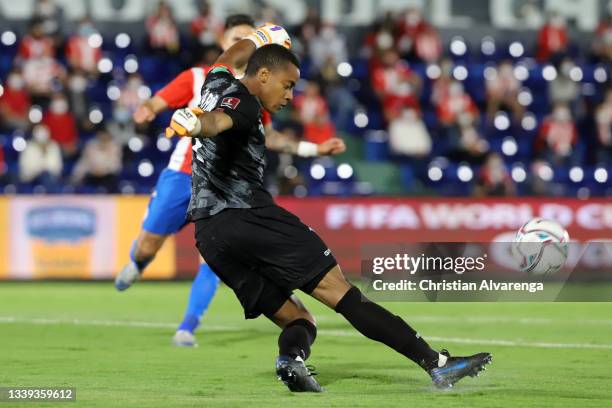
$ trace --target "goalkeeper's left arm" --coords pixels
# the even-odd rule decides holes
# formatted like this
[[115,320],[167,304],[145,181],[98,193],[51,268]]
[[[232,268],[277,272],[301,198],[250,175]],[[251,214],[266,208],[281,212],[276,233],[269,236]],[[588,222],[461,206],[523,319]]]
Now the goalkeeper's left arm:
[[277,44],[289,49],[291,48],[291,41],[289,35],[283,27],[270,23],[257,28],[252,34],[239,41],[219,56],[215,64],[225,65],[237,71],[244,71],[250,57],[254,52],[259,47],[271,44]]

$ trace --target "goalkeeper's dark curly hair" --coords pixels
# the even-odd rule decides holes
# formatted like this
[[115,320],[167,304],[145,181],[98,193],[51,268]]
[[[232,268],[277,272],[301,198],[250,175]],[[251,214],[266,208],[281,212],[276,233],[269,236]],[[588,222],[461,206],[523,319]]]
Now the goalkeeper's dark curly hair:
[[300,68],[299,60],[298,59],[293,52],[280,45],[274,44],[269,44],[271,45],[262,46],[253,53],[248,62],[246,70],[246,76],[254,76],[262,68],[267,68],[271,71],[284,67],[288,64],[292,64],[299,68]]

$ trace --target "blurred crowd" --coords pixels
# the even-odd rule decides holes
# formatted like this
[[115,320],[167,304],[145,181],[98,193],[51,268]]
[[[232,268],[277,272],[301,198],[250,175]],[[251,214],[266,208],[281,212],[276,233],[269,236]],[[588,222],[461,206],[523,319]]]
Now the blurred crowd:
[[[576,46],[562,14],[551,11],[544,15],[528,7],[521,11],[524,21],[537,28],[533,41],[504,41],[488,36],[473,45],[457,35],[446,42],[418,8],[385,14],[366,31],[360,31],[358,45],[350,47],[346,30],[322,20],[314,8],[300,25],[291,28],[295,51],[302,60],[302,75],[292,107],[273,118],[280,131],[318,144],[334,136],[344,137],[351,153],[343,163],[302,161],[271,155],[269,159],[271,187],[284,194],[376,194],[376,182],[369,188],[354,188],[367,176],[351,169],[363,162],[390,163],[400,173],[404,193],[479,195],[549,194],[585,197],[610,193],[608,174],[612,169],[612,90],[609,77],[612,58],[612,13],[607,15],[592,34],[590,48]],[[148,193],[169,158],[173,142],[160,135],[169,116],[163,115],[146,129],[134,125],[131,116],[138,106],[183,70],[194,65],[211,64],[221,52],[217,44],[223,30],[223,20],[213,15],[207,2],[202,2],[199,15],[185,28],[178,26],[171,8],[162,1],[143,24],[144,40],[139,42],[126,33],[104,34],[90,18],[84,18],[67,33],[61,7],[52,0],[38,0],[27,33],[1,32],[0,43],[0,185],[5,193],[70,192]],[[257,20],[284,22],[281,15],[270,8],[260,10]],[[337,186],[326,190],[325,183]]]

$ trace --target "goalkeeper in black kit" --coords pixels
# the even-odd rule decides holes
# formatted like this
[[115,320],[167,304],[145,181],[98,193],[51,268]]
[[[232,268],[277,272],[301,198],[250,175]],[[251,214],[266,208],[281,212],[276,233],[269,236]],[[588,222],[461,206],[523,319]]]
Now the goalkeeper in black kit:
[[[265,315],[282,329],[278,339],[279,355],[276,361],[276,373],[291,391],[323,391],[305,363],[317,334],[315,319],[292,292],[297,289],[310,295],[342,315],[363,335],[386,345],[414,362],[429,374],[435,385],[446,389],[464,377],[477,375],[491,360],[490,353],[481,353],[466,357],[452,357],[444,350],[437,352],[411,327],[399,317],[367,299],[346,280],[331,251],[316,233],[292,214],[275,204],[263,183],[265,144],[261,115],[263,108],[274,114],[292,101],[294,88],[300,76],[298,60],[290,50],[290,38],[282,27],[266,23],[249,37],[240,41],[220,56],[204,83],[199,109],[181,109],[174,113],[166,134],[193,137],[193,176],[189,216],[195,224],[197,248],[221,280],[234,291],[242,306],[247,319]],[[246,74],[240,81],[234,77],[232,69],[246,66]]]

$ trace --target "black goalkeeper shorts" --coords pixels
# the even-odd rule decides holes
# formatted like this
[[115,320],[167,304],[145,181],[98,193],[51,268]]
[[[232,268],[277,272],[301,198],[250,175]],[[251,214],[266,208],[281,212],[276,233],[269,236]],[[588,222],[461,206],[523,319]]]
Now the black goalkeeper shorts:
[[275,205],[261,208],[247,209],[227,209],[211,217],[196,220],[196,245],[201,254],[218,277],[234,291],[244,309],[246,319],[255,318],[262,314],[270,317],[281,307],[295,289],[300,289],[310,294],[320,281],[337,263],[330,250],[314,231],[304,224],[295,215]]

